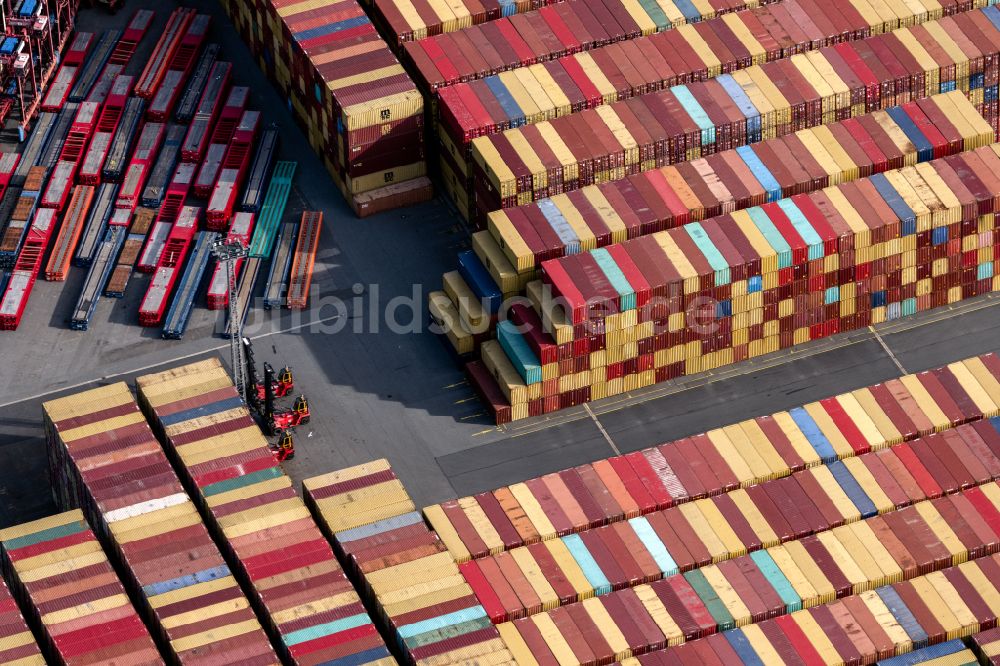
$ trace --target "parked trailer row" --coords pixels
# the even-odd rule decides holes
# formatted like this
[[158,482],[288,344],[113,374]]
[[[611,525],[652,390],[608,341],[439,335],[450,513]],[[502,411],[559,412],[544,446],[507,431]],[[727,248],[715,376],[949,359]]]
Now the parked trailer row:
[[125,105],[118,128],[110,145],[107,157],[102,168],[102,177],[105,181],[119,183],[122,179],[130,156],[142,124],[145,101],[138,97],[130,97]]
[[[153,664],[160,660],[159,652],[81,511],[75,510],[1,530],[2,569],[43,640],[44,651],[52,664],[117,663]],[[3,663],[23,663],[15,660]]]
[[[207,307],[211,310],[219,310],[224,309],[228,306],[229,294],[229,275],[227,267],[221,263],[216,262],[207,289]],[[235,214],[225,238],[226,243],[240,242],[244,247],[249,245],[254,225],[254,217],[253,213],[240,212]],[[235,259],[234,274],[235,279],[239,279],[244,260],[243,258]]]
[[16,330],[19,325],[42,264],[47,246],[57,224],[57,212],[51,209],[39,208],[33,214],[31,223],[11,273],[11,277],[0,301],[0,330]]
[[196,16],[196,10],[188,8],[177,8],[171,14],[166,25],[149,57],[143,70],[136,83],[136,93],[139,97],[150,99],[155,95],[178,48],[189,26]]
[[197,294],[213,252],[213,245],[220,236],[216,232],[203,231],[198,233],[190,259],[184,268],[184,272],[178,283],[177,292],[172,301],[165,318],[161,335],[165,339],[182,339],[187,327]]
[[[252,309],[257,279],[262,259],[251,255],[244,263],[242,273],[240,277],[237,292],[236,316],[239,323],[239,330],[242,330],[251,309]],[[223,337],[230,340],[237,330],[236,322],[232,321],[227,310],[226,317],[226,324]]]
[[290,273],[286,304],[289,309],[305,309],[308,303],[309,289],[311,284],[316,255],[318,249],[323,217],[322,212],[316,211],[304,211],[301,218],[295,250]]
[[180,163],[177,167],[162,203],[157,214],[156,219],[136,267],[140,272],[149,273],[153,272],[158,264],[164,244],[172,226],[179,216],[190,188],[194,175],[194,165],[189,163]]
[[101,33],[83,67],[76,78],[68,94],[67,102],[82,102],[86,100],[90,92],[99,79],[111,54],[114,50],[123,33],[121,30],[108,30]]
[[270,127],[263,132],[252,161],[246,187],[237,208],[239,211],[259,214],[264,201],[266,191],[274,166],[277,157],[279,142],[279,134],[276,128]]
[[207,37],[212,17],[206,14],[197,14],[187,26],[173,55],[167,65],[167,75],[171,72],[180,72],[183,79],[187,79],[195,66],[196,60]]
[[110,64],[106,65],[99,78],[92,86],[89,93],[85,99],[85,101],[103,105],[107,99],[117,77],[123,73],[124,67],[117,65]]
[[21,156],[20,153],[11,152],[0,154],[0,199],[1,201],[13,177]]
[[179,124],[168,124],[163,144],[142,194],[141,205],[150,208],[159,208],[178,164],[180,147],[186,130]]
[[157,326],[161,324],[174,289],[179,279],[184,264],[198,229],[202,209],[197,207],[184,206],[168,233],[153,276],[139,309],[139,324],[146,327]]
[[264,293],[263,304],[265,309],[279,308],[286,305],[289,291],[289,278],[299,227],[299,220],[289,220],[282,223],[276,247],[272,255]]
[[[279,663],[254,614],[159,444],[142,416],[125,382],[118,383],[47,402],[43,405],[49,465],[58,507],[81,506],[144,618],[171,663],[192,664],[237,663],[260,665]],[[129,441],[137,466],[128,474],[118,473],[119,450],[94,445],[96,441]]]
[[123,298],[148,234],[156,216],[156,212],[148,208],[140,207],[135,210],[129,232],[125,239],[115,267],[105,286],[104,295],[113,298]]
[[75,162],[59,161],[49,175],[47,185],[39,200],[39,206],[47,208],[51,208],[59,212],[63,211],[73,187],[77,166]]
[[73,256],[84,229],[90,208],[95,196],[95,188],[91,186],[78,185],[73,188],[72,194],[45,270],[45,280],[50,281],[62,281],[66,279]]
[[209,229],[223,230],[228,223],[236,204],[238,195],[248,174],[250,158],[260,123],[260,111],[245,111],[229,142],[221,165],[222,169],[212,190],[209,198],[206,216]]
[[194,69],[193,75],[189,79],[174,113],[174,121],[185,124],[190,123],[194,116],[200,99],[208,81],[220,49],[219,45],[212,43],[205,47]]
[[116,202],[116,207],[132,210],[139,204],[146,181],[157,157],[166,133],[166,126],[162,123],[146,122],[143,127],[124,173],[124,177]]
[[[136,379],[140,404],[218,538],[233,570],[239,572],[252,601],[286,664],[350,663],[388,666],[392,660],[375,627],[339,565],[333,551],[286,476],[218,359],[212,359]],[[210,430],[201,427],[207,417],[215,424]],[[271,583],[279,574],[284,585],[276,586]],[[291,604],[296,610],[295,615],[285,612]]]
[[232,68],[231,62],[217,61],[213,66],[203,93],[197,107],[181,149],[181,160],[188,162],[199,162],[207,149],[211,131],[221,111],[229,85]]
[[95,196],[79,243],[73,261],[74,265],[82,267],[90,266],[95,253],[105,234],[105,230],[114,210],[114,202],[117,197],[118,185],[113,183],[102,183],[97,187]]
[[230,143],[244,113],[248,99],[248,88],[244,86],[234,86],[230,91],[217,121],[213,127],[205,159],[202,163],[195,184],[194,191],[195,195],[201,198],[208,198],[216,181]]

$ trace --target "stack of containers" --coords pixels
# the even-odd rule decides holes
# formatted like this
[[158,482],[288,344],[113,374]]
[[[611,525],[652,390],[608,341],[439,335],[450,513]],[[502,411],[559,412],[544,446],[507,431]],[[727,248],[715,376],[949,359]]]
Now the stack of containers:
[[[919,663],[964,664],[965,660],[921,662],[925,655],[936,655],[936,659],[946,659],[948,654],[961,653],[965,645],[958,639],[997,623],[996,597],[1000,594],[1000,555],[993,555],[950,567],[942,571],[900,582],[761,622],[639,657],[636,661],[644,666],[667,664],[692,664],[771,663],[775,661],[787,663],[871,663],[878,659],[890,666]],[[931,646],[927,653],[907,654]]]
[[441,327],[458,355],[471,355],[490,331],[502,297],[517,296],[536,275],[541,260],[572,254],[711,217],[878,173],[972,148],[993,137],[993,131],[963,95],[953,92],[922,99],[889,109],[700,158],[555,195],[509,210],[494,211],[488,215],[488,230],[473,234],[473,250],[459,254],[459,271],[444,274],[444,291],[429,294],[430,315]]
[[[789,555],[780,568],[770,558],[763,567],[748,561],[751,581],[766,572],[781,582],[777,589],[766,583],[751,589],[746,577],[739,583],[749,603],[774,611],[754,621],[733,581],[744,572],[736,570],[731,580],[721,576],[714,589],[704,581],[677,575],[648,585],[594,597],[587,601],[504,624],[497,627],[519,664],[567,663],[594,664],[610,663],[666,647],[669,653],[696,651],[717,641],[731,650],[729,659],[696,661],[700,664],[776,663],[750,649],[747,635],[756,636],[774,627],[797,626],[805,632],[804,643],[821,654],[821,659],[804,663],[849,664],[871,663],[870,658],[895,654],[896,648],[886,645],[874,650],[864,623],[853,633],[868,650],[844,635],[850,628],[853,610],[881,600],[893,621],[910,643],[901,652],[923,645],[963,637],[995,622],[998,579],[990,578],[1000,561],[1000,554],[948,563],[945,567],[853,591],[849,583],[839,598],[816,563],[804,551],[796,564]],[[801,604],[778,597],[778,591],[794,595],[795,585],[808,588],[813,596]],[[811,586],[823,582],[830,590],[816,596]],[[858,568],[853,558],[842,563],[844,567]],[[839,562],[826,572],[841,575]],[[972,586],[979,579],[988,580],[985,588]],[[739,639],[734,655],[729,640]],[[863,557],[870,563],[874,556],[866,550]],[[682,646],[706,638],[694,647]],[[917,622],[900,621],[911,615]],[[823,550],[827,563],[832,556]],[[887,580],[879,573],[877,580]]]
[[480,7],[470,8],[471,0],[450,7],[422,0],[411,3],[404,0],[374,0],[374,7],[380,19],[403,47],[421,82],[429,92],[455,80],[467,80],[574,53],[701,21],[762,4],[757,0],[714,2],[691,2],[668,0],[656,4],[612,0],[589,2],[582,0],[520,0],[516,3],[488,0]]
[[[505,550],[554,539],[585,529],[591,523],[614,523],[674,507],[693,500],[747,488],[842,460],[853,477],[860,468],[849,459],[869,449],[877,458],[865,457],[865,466],[876,470],[880,465],[906,485],[908,496],[915,501],[937,493],[916,491],[908,468],[921,469],[920,458],[889,447],[944,431],[950,445],[961,446],[947,430],[966,421],[977,435],[965,428],[959,436],[977,452],[974,457],[987,458],[984,445],[996,456],[1000,442],[995,434],[1000,398],[1000,359],[993,353],[860,389],[767,416],[763,416],[656,446],[423,509],[426,517],[458,563]],[[736,506],[750,508],[751,500],[733,495]],[[795,479],[810,486],[818,494],[807,474]]]
[[481,394],[488,397],[499,421],[543,414],[687,375],[709,370],[816,339],[896,319],[1000,289],[994,202],[1000,191],[1000,145],[995,145],[800,195],[591,251],[542,262],[542,283],[527,288],[536,310],[526,332],[512,326],[498,330],[499,340],[480,346],[485,372],[473,376]]
[[120,382],[43,403],[50,472],[57,506],[67,509],[80,506],[114,560],[133,598],[142,603],[141,611],[171,660],[183,663],[210,663],[227,662],[257,665],[279,664],[248,602],[232,575],[141,413],[125,383]]
[[[0,545],[4,574],[12,582],[16,594],[45,641],[45,650],[51,663],[74,664],[106,663],[144,665],[162,664],[162,660],[146,628],[132,606],[124,589],[80,511],[75,510],[0,531]],[[3,664],[20,663],[15,659],[3,659]]]
[[386,666],[393,661],[349,580],[337,564],[336,557],[283,472],[220,362],[213,359],[137,378],[140,404],[176,463],[185,482],[219,539],[227,558],[252,592],[251,598],[288,663],[315,664],[340,661],[357,665],[368,663]]
[[[480,215],[498,206],[522,204],[531,199],[528,190],[540,196],[593,183],[619,179],[643,169],[642,161],[655,166],[658,152],[661,165],[678,162],[753,142],[756,137],[780,136],[856,114],[866,88],[859,80],[851,85],[826,86],[818,67],[837,77],[826,55],[837,51],[831,48],[816,52],[813,58],[799,56],[738,72],[738,76],[673,87],[647,95],[533,125],[477,138],[472,141],[470,173],[474,186],[475,204]],[[889,72],[877,77],[898,92],[865,101],[868,111],[959,88],[986,111],[981,90],[986,77],[996,80],[996,57],[989,59],[989,73],[976,63],[981,62],[981,50],[994,55],[1000,47],[1000,32],[990,24],[991,37],[978,37],[982,49],[959,56],[966,60],[962,71],[974,70],[955,82],[948,77],[953,60],[899,73]],[[771,109],[763,109],[764,102],[752,103],[762,92],[769,98]],[[845,46],[858,51],[879,37]],[[910,71],[920,71],[919,84],[912,84]],[[920,29],[938,25],[930,22]]]
[[[558,163],[542,158],[509,171],[487,165],[478,176],[486,182],[489,191],[480,198],[490,211],[524,205],[535,200],[558,195],[593,185],[622,183],[633,174],[656,177],[649,170],[657,170],[667,178],[671,167],[659,168],[661,163],[678,165],[681,183],[697,180],[697,175],[687,175],[691,168],[680,164],[692,161],[699,165],[714,157],[716,163],[725,156],[745,155],[750,148],[744,146],[745,140],[727,141],[709,154],[699,155],[701,148],[683,148],[683,139],[676,141],[669,137],[653,137],[640,141],[624,154],[624,160],[618,156],[582,157],[575,163]],[[924,130],[933,134],[918,103],[910,102],[906,107],[894,106],[842,122],[805,128],[756,145],[763,152],[779,150],[782,144],[788,147],[792,156],[790,163],[799,162],[809,166],[813,159],[822,166],[820,172],[834,184],[852,174],[858,167],[846,149],[838,145],[835,129],[847,146],[858,142],[847,130],[857,127],[870,128],[861,139],[878,132],[907,141],[922,158],[939,157],[943,146],[936,151],[932,138],[944,144],[943,138],[927,137],[917,123],[925,123]],[[956,118],[950,123],[955,131],[975,131],[975,136],[994,137],[993,128],[960,92],[954,92],[920,100],[924,106],[933,106],[932,117],[939,119]],[[520,129],[482,139],[490,148],[491,159],[500,159],[500,153],[494,150]],[[599,110],[567,118],[578,119],[589,113],[600,115]],[[856,159],[871,158],[867,153],[861,152]],[[556,130],[563,118],[551,123]],[[625,161],[625,167],[607,166]],[[746,134],[741,125],[738,133]],[[674,94],[666,90],[662,96]],[[734,183],[732,178],[723,187]]]
[[[713,611],[717,625],[746,624],[777,612],[777,606],[757,603],[754,594],[766,591],[759,583],[768,578],[766,566],[775,561],[795,590],[793,606],[811,606],[827,597],[884,585],[897,575],[908,576],[972,556],[1000,551],[1000,534],[985,526],[1000,514],[992,505],[1000,499],[994,479],[1000,477],[1000,447],[981,461],[986,472],[974,461],[958,468],[963,486],[954,484],[945,465],[956,460],[948,438],[934,436],[903,445],[887,457],[893,465],[915,458],[920,461],[903,486],[886,475],[876,478],[885,462],[873,453],[854,459],[855,465],[835,464],[799,472],[784,481],[777,480],[632,519],[492,555],[463,564],[461,570],[494,623],[511,621],[545,612],[558,617],[558,609],[606,594],[682,575],[703,604]],[[871,552],[876,541],[886,548],[871,555],[890,555],[889,574],[874,573],[866,558],[855,557],[859,541]],[[961,426],[969,431],[952,438],[967,452],[964,435],[977,442],[978,434],[969,426]],[[766,584],[775,587],[770,597],[777,597],[781,587],[772,579]],[[985,509],[979,508],[984,498],[992,497]],[[801,585],[802,573],[813,586]]]
[[305,480],[303,484],[307,503],[366,595],[370,607],[377,610],[382,620],[391,630],[401,651],[417,664],[504,663],[511,661],[511,656],[470,587],[464,580],[456,563],[435,533],[425,523],[385,459]]
[[[863,38],[994,3],[983,1],[927,5],[897,3],[874,6],[861,0],[849,0],[833,7],[803,0],[759,3],[730,0],[724,2],[688,4],[682,16],[673,2],[637,3],[614,0],[592,3],[569,0],[557,6],[404,45],[409,60],[413,63],[419,83],[432,91],[521,69],[527,70],[525,79],[530,83],[512,88],[506,85],[511,79],[500,77],[500,90],[507,89],[515,103],[524,97],[539,102],[545,112],[556,99],[544,93],[572,90],[587,96],[628,92],[614,87],[622,83],[656,87],[658,78],[641,79],[651,73],[684,77],[692,64],[727,71],[850,40]],[[590,82],[590,90],[567,83],[567,79]],[[466,40],[480,48],[470,55]],[[538,63],[549,75],[534,67]],[[536,87],[546,90],[540,96]]]
[[311,144],[358,216],[363,216],[429,199],[433,191],[426,174],[422,136],[423,126],[423,100],[419,91],[355,0],[322,0],[317,3],[286,4],[274,0],[228,1],[222,3],[263,69],[286,98],[296,118],[304,128]]
[[989,664],[993,666],[1000,664],[1000,628],[993,628],[975,635],[971,637],[972,644],[974,649],[984,664]]
[[[584,176],[599,182],[639,170],[656,143],[672,149],[663,153],[661,165],[765,138],[791,132],[936,93],[959,89],[990,117],[996,92],[999,11],[992,7],[849,43],[841,44],[715,77],[728,68],[707,67],[701,77],[657,82],[657,92],[641,88],[597,97],[609,104],[595,109],[564,107],[564,114],[537,111],[521,99],[528,111],[508,111],[509,122],[483,108],[457,111],[461,121],[442,121],[443,126],[459,124],[465,129],[443,129],[442,172],[446,186],[458,200],[459,208],[478,223],[490,208],[515,193],[491,191],[491,177],[523,179],[528,188],[560,190],[562,172],[584,170]],[[506,90],[506,107],[522,109]],[[531,176],[536,165],[548,173],[548,177]],[[470,104],[479,97],[470,91],[465,96]],[[487,79],[471,87],[487,87]]]
[[8,664],[12,666],[45,666],[45,661],[38,646],[6,584],[0,579],[0,663]]
[[944,643],[940,643],[919,649],[911,653],[888,658],[878,662],[880,666],[942,666],[947,663],[956,666],[974,666],[978,663],[975,654],[960,640],[952,640]]

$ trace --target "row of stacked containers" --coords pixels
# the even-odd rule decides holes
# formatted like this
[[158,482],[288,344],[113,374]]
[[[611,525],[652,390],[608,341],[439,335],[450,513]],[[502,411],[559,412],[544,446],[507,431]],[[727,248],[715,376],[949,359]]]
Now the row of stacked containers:
[[[466,58],[476,59],[475,51],[468,50],[466,38],[480,48],[480,57],[511,44],[533,49],[537,58],[544,54],[551,40],[573,39],[573,33],[600,36],[609,41],[626,39],[631,35],[674,27],[761,4],[755,0],[664,0],[660,2],[635,2],[612,0],[581,7],[582,3],[572,0],[464,0],[454,3],[444,3],[431,0],[373,0],[372,10],[382,23],[394,46],[407,48],[417,46],[420,52],[440,57],[437,47],[462,61]],[[455,41],[426,38],[435,35],[453,36]],[[514,62],[510,53],[504,52],[507,68]]]
[[469,354],[492,327],[502,298],[520,295],[537,275],[539,263],[548,258],[588,251],[613,243],[819,189],[969,149],[992,137],[992,131],[963,96],[954,91],[789,135],[632,175],[624,179],[586,186],[514,208],[490,213],[488,230],[473,233],[473,250],[459,254],[460,269],[443,275],[444,294],[431,294],[431,316],[444,323],[457,353]]
[[[445,659],[440,654],[527,664],[605,664],[641,656],[641,663],[867,663],[995,627],[1000,602],[1000,359],[989,354],[652,448],[424,509],[429,531],[385,460],[304,481],[306,499],[372,603],[414,661]],[[941,656],[954,645],[931,651]]]
[[1000,663],[1000,628],[995,628],[973,636],[973,646],[976,652],[982,659],[984,663],[994,665]]
[[337,563],[333,551],[275,459],[267,443],[218,359],[213,359],[136,379],[140,404],[181,473],[183,481],[217,535],[229,562],[251,595],[251,599],[286,663],[307,664],[345,663],[386,665],[394,663],[353,587]]
[[134,400],[126,384],[122,382],[46,402],[43,406],[51,482],[57,506],[65,510],[80,507],[122,576],[125,585],[160,646],[174,663],[215,663],[229,661],[250,664],[275,664],[279,661],[247,600]]
[[34,637],[18,607],[16,602],[5,582],[0,579],[0,662],[14,666],[45,666],[46,662],[36,642]]
[[[709,34],[711,25],[728,23],[721,19],[656,36],[652,41],[674,42],[664,54],[630,57],[616,57],[599,50],[442,89],[439,132],[442,144],[442,178],[464,213],[479,224],[500,205],[503,195],[490,188],[490,169],[517,170],[541,160],[570,169],[575,162],[599,157],[614,162],[597,174],[598,182],[650,167],[652,155],[635,156],[635,149],[647,142],[669,142],[679,150],[661,155],[659,166],[688,156],[714,152],[732,141],[750,142],[925,96],[959,88],[985,109],[996,97],[997,13],[990,7],[911,25],[919,17],[911,15],[897,31],[823,47],[824,39],[796,41],[781,48],[754,47],[745,54],[716,56],[696,30]],[[609,68],[637,60],[651,71],[622,73]],[[600,55],[608,71],[593,65],[583,68],[577,61]],[[565,67],[582,72],[575,77],[551,73],[560,63]],[[786,2],[733,17],[778,11]],[[687,49],[696,63],[679,65],[689,60],[677,54]],[[855,35],[868,25],[854,24]],[[538,78],[554,81],[543,87]],[[506,138],[487,138],[501,132]],[[643,44],[643,38],[626,44]]]
[[[634,224],[635,238],[595,249],[585,248],[552,201],[502,212],[494,218],[496,234],[515,244],[511,253],[528,270],[521,283],[539,276],[542,281],[525,285],[535,309],[517,305],[497,329],[497,340],[482,342],[480,362],[471,363],[470,376],[500,422],[543,414],[684,375],[708,370],[804,342],[898,318],[995,291],[996,245],[993,203],[1000,186],[995,176],[1000,159],[981,118],[970,113],[963,147],[976,149],[852,181],[858,173],[850,166],[819,182],[827,188],[776,200],[776,185],[770,202],[646,235]],[[444,327],[458,329],[453,339],[469,348],[476,333],[460,308],[474,313],[480,294],[442,306]],[[551,256],[543,249],[537,232],[548,222],[543,209],[563,223],[565,246],[550,227]],[[911,117],[902,109],[894,116],[902,125]],[[936,98],[924,107],[949,108]],[[927,143],[925,157],[933,156],[933,144]],[[597,234],[584,240],[593,248]],[[917,150],[903,161],[915,162]],[[501,300],[494,288],[492,302]]]
[[11,581],[23,607],[35,613],[31,621],[42,629],[47,658],[54,664],[116,663],[149,666],[162,663],[159,652],[81,511],[75,510],[0,531],[0,545],[4,574]]
[[356,582],[396,642],[398,649],[416,664],[438,665],[478,663],[503,664],[515,661],[469,584],[465,581],[453,556],[424,521],[386,460],[378,461],[305,480],[303,484],[307,502]]
[[423,138],[424,98],[356,0],[316,3],[290,3],[271,0],[248,2],[227,1],[222,3],[258,63],[286,99],[297,121],[304,127],[308,140],[359,217],[430,199],[432,188],[427,173]]

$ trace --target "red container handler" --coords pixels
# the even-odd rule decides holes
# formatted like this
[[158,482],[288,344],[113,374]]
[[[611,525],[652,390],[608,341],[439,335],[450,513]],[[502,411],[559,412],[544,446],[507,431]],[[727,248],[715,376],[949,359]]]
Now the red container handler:
[[196,207],[186,206],[181,209],[168,235],[161,254],[152,280],[139,308],[139,321],[142,326],[155,326],[160,324],[164,316],[174,287],[177,281],[197,230],[201,209]]

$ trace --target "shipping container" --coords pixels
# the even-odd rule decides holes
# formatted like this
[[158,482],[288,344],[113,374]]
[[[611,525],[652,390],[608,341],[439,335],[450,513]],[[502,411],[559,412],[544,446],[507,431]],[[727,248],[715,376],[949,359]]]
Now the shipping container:
[[[432,194],[424,158],[423,129],[424,104],[422,95],[358,3],[281,7],[269,1],[247,6],[230,1],[223,4],[260,66],[275,85],[316,152],[356,213],[361,216],[429,199]],[[410,181],[418,181],[419,185],[404,185]]]
[[[43,638],[43,649],[51,663],[76,664],[100,662],[124,662],[138,664],[154,664],[160,660],[159,652],[81,511],[77,510],[0,530],[0,546],[5,576],[11,580],[14,593],[28,611],[28,616]],[[9,637],[28,648],[23,659],[32,659],[33,640],[25,641],[24,635]],[[15,658],[5,658],[5,663],[32,663]]]
[[35,639],[5,582],[0,581],[0,606],[3,618],[0,631],[0,658],[5,663],[15,663],[27,666],[44,666],[46,662]]
[[225,368],[215,359],[137,378],[140,402],[222,546],[227,559],[251,595],[251,600],[287,663],[313,664],[334,659],[339,647],[342,658],[355,663],[394,663],[353,588],[338,565],[334,553],[275,460],[272,451],[236,391]]
[[[58,507],[79,506],[123,579],[123,583],[168,659],[180,663],[213,663],[219,661],[262,664],[279,663],[249,605],[188,496],[138,408],[126,384],[119,383],[45,402],[44,409],[49,466]],[[132,456],[123,461],[119,455],[124,445]]]

